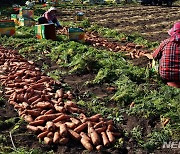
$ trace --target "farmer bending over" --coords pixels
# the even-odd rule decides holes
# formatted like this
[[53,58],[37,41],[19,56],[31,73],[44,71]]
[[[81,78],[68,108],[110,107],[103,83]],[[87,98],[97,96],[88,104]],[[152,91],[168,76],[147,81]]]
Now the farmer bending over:
[[39,18],[38,21],[39,24],[52,23],[54,23],[58,29],[62,29],[62,27],[56,17],[57,9],[54,7],[52,7],[42,15],[43,16]]
[[172,28],[168,31],[168,33],[170,36],[170,37],[162,42],[158,48],[154,51],[153,56],[154,59],[159,61],[159,73],[163,80],[170,86],[180,88],[180,21],[178,22],[176,22]]

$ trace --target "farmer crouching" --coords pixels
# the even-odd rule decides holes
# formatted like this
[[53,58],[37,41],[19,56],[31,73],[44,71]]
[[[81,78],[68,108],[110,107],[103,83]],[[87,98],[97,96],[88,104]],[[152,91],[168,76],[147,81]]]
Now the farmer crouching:
[[154,59],[159,61],[159,73],[163,80],[170,86],[180,88],[180,21],[178,22],[176,22],[172,28],[168,31],[168,33],[170,36],[170,37],[162,42],[158,48],[154,51],[153,56]]
[[43,16],[38,19],[38,24],[39,24],[54,23],[57,29],[62,29],[62,27],[56,17],[57,11],[58,10],[54,7],[52,7],[42,15]]

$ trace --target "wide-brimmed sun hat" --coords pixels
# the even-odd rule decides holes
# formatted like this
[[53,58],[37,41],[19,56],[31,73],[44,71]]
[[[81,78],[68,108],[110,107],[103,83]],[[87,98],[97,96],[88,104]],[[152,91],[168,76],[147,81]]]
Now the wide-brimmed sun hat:
[[48,11],[50,12],[51,11],[57,11],[57,8],[53,7],[50,7]]
[[169,35],[172,36],[175,34],[180,33],[180,21],[179,21],[174,24],[174,25],[168,32]]

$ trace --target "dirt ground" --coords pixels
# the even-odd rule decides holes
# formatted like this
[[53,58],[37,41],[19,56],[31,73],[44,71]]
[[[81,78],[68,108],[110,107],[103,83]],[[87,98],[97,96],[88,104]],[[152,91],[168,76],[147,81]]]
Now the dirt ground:
[[156,6],[119,6],[105,7],[105,6],[100,8],[84,9],[67,9],[69,10],[64,9],[60,10],[61,14],[60,20],[65,21],[73,21],[74,19],[75,12],[79,11],[83,11],[85,13],[85,17],[89,19],[91,23],[95,23],[105,27],[118,30],[120,32],[130,34],[136,32],[137,32],[143,36],[148,40],[153,41],[161,41],[167,38],[168,36],[167,31],[171,28],[174,23],[175,22],[179,20],[180,7],[178,6],[174,7]]

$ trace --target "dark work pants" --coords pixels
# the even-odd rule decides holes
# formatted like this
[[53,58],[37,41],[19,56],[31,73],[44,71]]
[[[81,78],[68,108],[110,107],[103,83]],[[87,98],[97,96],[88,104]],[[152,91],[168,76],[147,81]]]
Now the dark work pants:
[[[48,23],[47,19],[44,17],[40,17],[38,20],[38,24],[43,24]],[[54,23],[56,23],[58,21],[55,19],[51,21]]]

